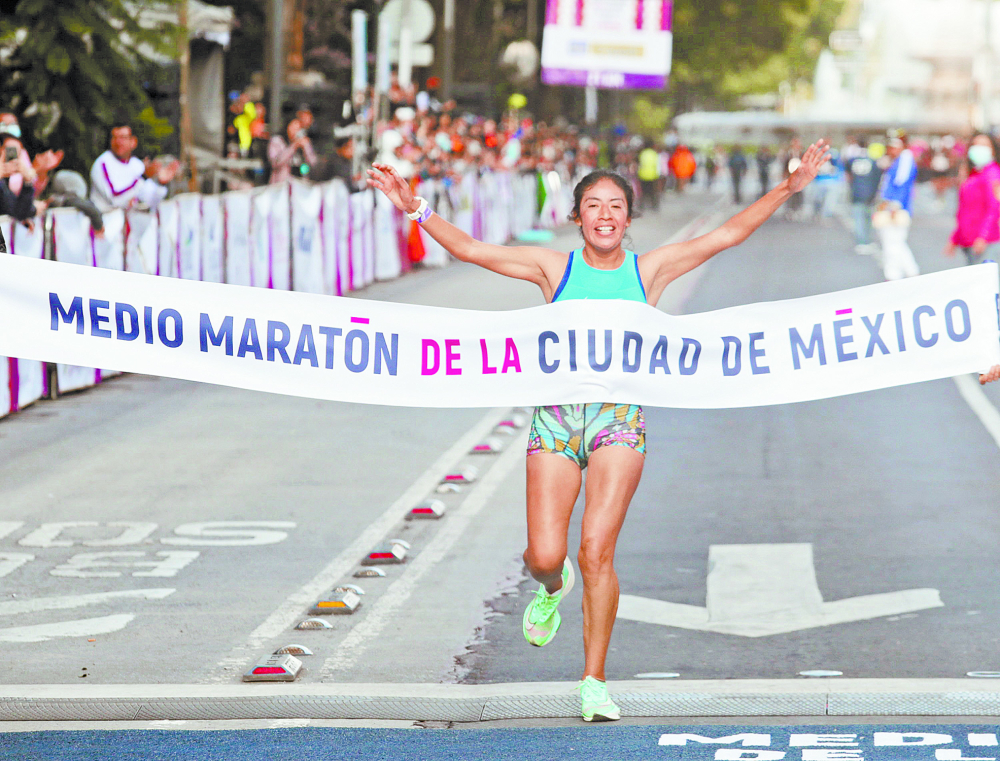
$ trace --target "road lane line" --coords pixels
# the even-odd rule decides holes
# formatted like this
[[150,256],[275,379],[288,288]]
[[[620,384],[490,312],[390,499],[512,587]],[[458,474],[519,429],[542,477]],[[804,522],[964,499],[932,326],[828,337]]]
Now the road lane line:
[[478,485],[473,489],[430,542],[408,566],[402,576],[391,584],[384,594],[380,596],[362,622],[353,628],[341,642],[334,654],[325,661],[320,674],[321,680],[352,668],[363,654],[369,643],[378,636],[396,613],[412,596],[422,578],[439,562],[444,558],[487,503],[512,470],[524,460],[523,448],[512,443],[490,468]]
[[492,409],[449,448],[393,503],[354,540],[310,581],[292,594],[252,632],[244,643],[233,648],[227,657],[218,662],[207,682],[229,681],[259,655],[265,643],[287,631],[301,618],[316,599],[347,574],[371,548],[381,543],[412,507],[436,487],[450,467],[462,458],[508,414],[509,407]]
[[30,643],[45,642],[58,637],[81,637],[112,633],[124,629],[136,616],[130,614],[118,614],[95,618],[70,620],[51,623],[16,627],[0,628],[0,642],[21,643]]
[[970,375],[960,375],[953,378],[962,397],[979,419],[999,448],[1000,446],[1000,412],[989,400],[976,378]]

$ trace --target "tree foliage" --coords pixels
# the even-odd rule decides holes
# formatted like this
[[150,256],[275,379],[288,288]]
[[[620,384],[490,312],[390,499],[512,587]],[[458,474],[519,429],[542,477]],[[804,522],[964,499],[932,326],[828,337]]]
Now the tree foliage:
[[156,150],[158,138],[170,132],[170,126],[156,116],[143,86],[147,67],[154,65],[147,56],[154,54],[175,55],[177,29],[145,29],[138,22],[134,14],[141,11],[144,2],[127,3],[122,0],[19,0],[11,12],[0,17],[0,79],[4,84],[0,106],[12,109],[19,117],[29,148],[57,147],[67,151],[64,166],[86,171],[98,154],[107,148],[108,130],[114,121],[124,118],[131,122],[144,149]]
[[673,27],[674,38],[673,65],[669,98],[675,114],[695,108],[729,107],[741,95],[773,91],[784,81],[793,82],[810,75],[844,5],[844,0],[676,0]]

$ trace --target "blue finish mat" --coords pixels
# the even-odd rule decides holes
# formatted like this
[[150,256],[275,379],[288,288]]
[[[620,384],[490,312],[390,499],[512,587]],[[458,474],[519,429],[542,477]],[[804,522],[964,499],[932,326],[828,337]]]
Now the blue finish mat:
[[580,760],[620,761],[738,759],[805,761],[847,760],[868,761],[914,761],[998,759],[1000,725],[720,726],[626,726],[607,724],[565,728],[498,729],[344,729],[312,728],[214,731],[154,730],[49,731],[0,734],[0,758],[4,761],[92,761],[100,759],[187,761],[271,761],[275,759],[402,760],[466,761],[476,759],[549,761]]

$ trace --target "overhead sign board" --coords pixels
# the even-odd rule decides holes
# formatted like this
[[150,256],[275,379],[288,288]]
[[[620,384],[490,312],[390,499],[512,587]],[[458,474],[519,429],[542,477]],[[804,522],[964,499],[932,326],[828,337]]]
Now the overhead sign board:
[[640,89],[661,89],[666,86],[671,65],[672,49],[672,0],[548,0],[541,56],[542,82],[548,84],[586,86],[611,89],[631,88]]

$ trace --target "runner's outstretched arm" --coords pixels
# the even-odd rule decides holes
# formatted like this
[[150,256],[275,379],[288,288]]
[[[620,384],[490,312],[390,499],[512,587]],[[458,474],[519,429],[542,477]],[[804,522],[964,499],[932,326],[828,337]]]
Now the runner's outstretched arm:
[[[434,213],[421,225],[426,232],[459,260],[472,263],[506,276],[525,280],[538,284],[549,300],[553,287],[558,284],[566,264],[567,255],[553,250],[537,247],[510,247],[490,244],[477,240]],[[376,163],[367,171],[369,185],[378,189],[399,209],[407,213],[414,213],[419,206],[406,180],[390,164]]]
[[690,241],[671,244],[654,249],[639,258],[640,272],[644,282],[648,284],[649,303],[655,304],[665,287],[676,278],[700,265],[719,252],[742,243],[771,216],[786,201],[794,194],[805,188],[816,176],[820,168],[829,159],[829,147],[825,141],[821,140],[813,144],[805,153],[797,170],[760,199],[711,232]]

